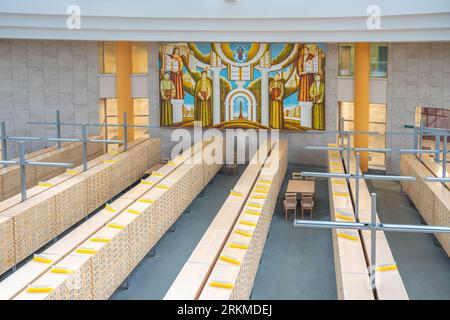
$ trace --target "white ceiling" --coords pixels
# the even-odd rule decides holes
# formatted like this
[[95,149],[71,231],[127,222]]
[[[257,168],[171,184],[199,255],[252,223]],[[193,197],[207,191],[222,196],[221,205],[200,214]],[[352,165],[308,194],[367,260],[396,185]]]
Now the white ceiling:
[[[0,38],[107,40],[178,41],[303,41],[327,42],[364,41],[450,41],[450,0],[338,0],[241,0],[236,3],[228,3],[222,0],[44,0],[0,1]],[[69,5],[78,5],[81,11],[81,30],[66,29],[67,9]],[[369,30],[366,25],[368,15],[366,11],[369,5],[377,5],[381,11],[381,30]]]

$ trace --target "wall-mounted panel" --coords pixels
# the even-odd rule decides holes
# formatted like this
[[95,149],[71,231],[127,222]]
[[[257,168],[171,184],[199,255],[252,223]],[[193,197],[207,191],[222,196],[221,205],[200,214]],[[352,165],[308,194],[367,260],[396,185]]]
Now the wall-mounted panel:
[[348,77],[350,78],[338,78],[337,87],[337,93],[338,101],[343,102],[352,102],[354,98],[354,81],[353,77]]
[[138,75],[136,74],[131,76],[132,96],[134,98],[147,98],[148,96],[148,75],[146,74],[140,74]]
[[159,45],[160,96],[161,125],[169,127],[192,126],[196,120],[204,127],[225,128],[252,128],[279,129],[299,131],[312,129],[325,130],[325,64],[326,44],[287,43],[227,42],[225,43],[165,43]]
[[116,77],[115,75],[105,74],[99,74],[99,98],[115,98],[116,96]]
[[[382,79],[372,78],[369,82],[369,103],[376,104],[387,104],[387,79]],[[338,80],[337,87],[338,101],[345,102],[354,102],[354,77],[339,77]]]

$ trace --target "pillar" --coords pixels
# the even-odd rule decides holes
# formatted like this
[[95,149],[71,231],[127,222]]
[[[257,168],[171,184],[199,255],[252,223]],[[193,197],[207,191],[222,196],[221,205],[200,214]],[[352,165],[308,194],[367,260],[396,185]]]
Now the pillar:
[[269,124],[269,68],[262,68],[260,69],[261,73],[261,124],[268,126]]
[[212,75],[213,93],[212,97],[213,101],[212,100],[213,114],[213,125],[215,125],[220,124],[221,120],[221,102],[220,97],[221,99],[220,92],[220,70],[223,68],[217,67],[213,67],[212,69],[211,67]]
[[[368,43],[355,43],[355,61],[354,84],[354,131],[369,131],[369,88],[370,66],[370,47]],[[369,148],[369,135],[354,135],[354,146],[361,148]],[[368,152],[361,152],[361,170],[364,172],[368,170]]]
[[[116,49],[117,54],[116,59],[116,93],[118,117],[118,124],[123,123],[123,113],[127,112],[127,124],[134,124],[134,116],[133,101],[131,91],[132,60],[131,42],[120,41],[116,43],[117,48]],[[128,129],[128,141],[134,140],[134,130],[131,128]],[[119,139],[123,139],[123,130],[119,130],[118,135]]]

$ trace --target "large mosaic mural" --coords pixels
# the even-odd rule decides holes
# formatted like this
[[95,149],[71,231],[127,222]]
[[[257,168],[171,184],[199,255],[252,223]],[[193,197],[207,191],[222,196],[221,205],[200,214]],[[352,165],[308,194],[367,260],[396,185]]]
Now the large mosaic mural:
[[159,50],[160,89],[160,104],[161,126],[176,127],[193,126],[194,121],[200,121],[203,127],[226,128],[255,128],[293,130],[325,130],[325,62],[326,44],[276,43],[160,43]]

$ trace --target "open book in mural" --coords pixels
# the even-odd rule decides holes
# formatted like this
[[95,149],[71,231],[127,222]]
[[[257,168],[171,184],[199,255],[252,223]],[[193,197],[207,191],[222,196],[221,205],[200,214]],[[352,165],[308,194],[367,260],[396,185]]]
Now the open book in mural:
[[294,130],[325,130],[325,64],[326,44],[274,43],[161,43],[159,49],[161,126],[178,127],[193,126],[194,121],[200,121],[203,127],[226,128],[256,128]]

